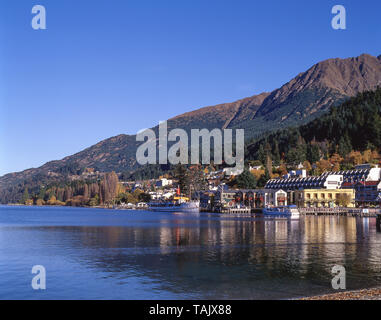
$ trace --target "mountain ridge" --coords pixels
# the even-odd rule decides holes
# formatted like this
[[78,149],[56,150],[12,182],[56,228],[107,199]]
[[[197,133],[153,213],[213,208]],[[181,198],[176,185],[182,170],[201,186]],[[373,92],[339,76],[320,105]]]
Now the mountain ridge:
[[[319,116],[334,106],[355,95],[359,92],[372,90],[381,85],[381,56],[375,57],[368,54],[363,54],[357,57],[343,59],[339,58],[328,59],[315,64],[306,71],[302,72],[279,88],[269,92],[265,92],[235,101],[201,108],[172,117],[168,121],[168,129],[181,128],[188,130],[195,128],[205,128],[210,130],[215,128],[224,129],[228,128],[232,129],[243,128],[247,138],[257,138],[267,132],[282,128],[305,123]],[[20,172],[6,174],[0,178],[0,202],[4,201],[4,193],[11,193],[30,184],[34,185],[67,179],[69,174],[73,174],[82,168],[89,167],[94,168],[102,172],[111,171],[121,172],[131,170],[138,167],[135,157],[136,149],[140,143],[136,142],[135,135],[120,134],[116,136],[103,140],[81,151],[60,160],[49,161],[40,167],[28,169]]]

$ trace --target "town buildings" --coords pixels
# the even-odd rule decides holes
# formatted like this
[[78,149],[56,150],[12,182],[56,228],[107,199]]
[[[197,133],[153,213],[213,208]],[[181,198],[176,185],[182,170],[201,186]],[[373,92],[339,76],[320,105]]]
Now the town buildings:
[[378,206],[381,202],[381,181],[360,181],[356,183],[348,182],[343,183],[343,189],[354,189],[356,194],[355,199],[356,204],[361,207],[372,206]]
[[288,192],[289,202],[297,205],[300,207],[326,207],[345,206],[349,207],[360,206],[379,206],[381,202],[381,168],[375,167],[373,168],[367,164],[356,166],[355,170],[347,170],[332,172],[326,172],[319,176],[301,177],[290,177],[283,179],[270,179],[264,188],[277,190],[282,189]]
[[348,207],[355,207],[355,189],[321,189],[304,189],[295,191],[294,196],[294,204],[301,208],[312,207],[327,207],[332,208],[337,206]]

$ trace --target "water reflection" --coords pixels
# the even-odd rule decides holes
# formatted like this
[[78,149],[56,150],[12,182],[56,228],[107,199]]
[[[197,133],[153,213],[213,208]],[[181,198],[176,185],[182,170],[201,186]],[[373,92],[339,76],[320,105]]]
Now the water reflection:
[[[204,298],[240,298],[249,299],[286,298],[330,292],[331,271],[332,265],[339,264],[346,266],[348,289],[381,285],[381,234],[376,232],[375,219],[369,218],[364,219],[337,217],[306,217],[299,221],[244,218],[224,218],[214,215],[189,216],[138,212],[134,217],[134,223],[127,223],[131,216],[124,216],[127,222],[120,226],[90,226],[86,225],[64,226],[57,225],[47,226],[8,226],[0,228],[0,251],[2,259],[11,254],[10,250],[28,255],[28,247],[41,248],[47,257],[61,257],[69,267],[73,266],[88,276],[75,280],[84,283],[81,294],[69,290],[64,298],[77,298],[73,294],[88,298],[99,298],[96,294],[86,291],[86,282],[103,294],[103,298]],[[132,281],[138,281],[142,291],[139,296],[130,288]],[[59,275],[65,279],[70,274],[70,270]],[[105,288],[119,288],[112,292]],[[65,281],[70,286],[70,278]]]

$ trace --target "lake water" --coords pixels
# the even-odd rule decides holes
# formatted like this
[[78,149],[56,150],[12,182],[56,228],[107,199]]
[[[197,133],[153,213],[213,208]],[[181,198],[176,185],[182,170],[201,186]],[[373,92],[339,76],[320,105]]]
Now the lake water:
[[[60,207],[22,207],[0,206],[0,299],[285,299],[331,292],[331,270],[334,265],[343,265],[346,269],[347,289],[367,288],[381,285],[381,233],[376,231],[376,218],[314,217],[305,217],[298,221],[243,218],[210,214],[184,214]],[[30,272],[35,264],[46,268],[46,290],[32,290],[31,282],[35,275]]]

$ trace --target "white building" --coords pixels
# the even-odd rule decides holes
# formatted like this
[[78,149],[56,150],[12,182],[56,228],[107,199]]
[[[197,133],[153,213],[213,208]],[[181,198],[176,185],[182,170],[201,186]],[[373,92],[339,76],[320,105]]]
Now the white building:
[[168,186],[173,184],[173,180],[165,179],[167,178],[164,178],[160,179],[160,180],[156,182],[156,186],[159,187],[163,187]]
[[281,206],[286,206],[287,204],[287,192],[286,192],[282,190],[266,189],[262,189],[258,191],[262,199],[262,203],[263,203],[265,207],[272,206],[276,206],[274,207]]
[[285,175],[284,176],[283,178],[286,179],[293,177],[300,178],[306,178],[307,176],[307,171],[304,169],[300,169],[302,170],[294,170],[289,172]]

